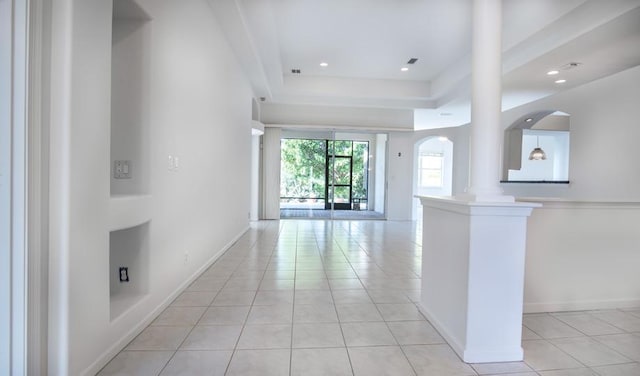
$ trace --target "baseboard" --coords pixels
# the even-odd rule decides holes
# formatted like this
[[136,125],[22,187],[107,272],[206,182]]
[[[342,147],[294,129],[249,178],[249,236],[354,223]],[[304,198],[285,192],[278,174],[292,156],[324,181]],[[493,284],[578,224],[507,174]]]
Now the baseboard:
[[203,266],[198,269],[165,299],[136,325],[119,340],[105,352],[94,362],[80,374],[90,376],[95,375],[127,345],[161,314],[171,303],[176,298],[216,261],[222,255],[246,233],[251,228],[247,225],[244,229],[209,259]]
[[432,315],[429,310],[425,308],[422,304],[418,303],[418,308],[423,315],[427,318],[432,325],[464,362],[469,363],[487,363],[498,362],[519,361],[523,361],[523,351],[522,347],[496,348],[466,348],[443,326],[441,322]]
[[604,300],[582,301],[556,302],[524,303],[524,313],[560,312],[569,311],[576,311],[595,310],[606,309],[627,308],[631,308],[640,306],[640,299],[620,299],[618,300]]
[[431,324],[437,331],[445,340],[449,345],[458,355],[462,360],[464,357],[464,347],[459,343],[458,339],[453,336],[442,324],[438,319],[433,316],[429,310],[420,303],[416,303],[420,312],[424,315]]
[[502,348],[484,349],[486,348],[475,349],[471,348],[464,351],[463,361],[467,363],[487,363],[510,362],[518,362],[524,360],[524,353],[521,345],[514,348]]

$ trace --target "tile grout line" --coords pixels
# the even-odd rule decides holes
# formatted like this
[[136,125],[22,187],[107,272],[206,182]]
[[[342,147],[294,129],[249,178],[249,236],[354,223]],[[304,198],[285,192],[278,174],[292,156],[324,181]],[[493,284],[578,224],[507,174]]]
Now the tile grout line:
[[[337,311],[337,305],[334,298],[333,294],[333,290],[329,284],[329,289],[332,300],[333,305],[337,321],[338,319],[338,326],[340,329],[341,334],[348,360],[352,375],[355,375],[355,370],[354,372],[353,364],[345,336],[344,335],[344,331],[342,326],[342,322],[339,315]],[[336,246],[339,247],[340,251],[348,262],[350,267],[353,271],[355,273],[352,266],[350,261],[347,259],[343,249],[340,245],[336,243]],[[332,236],[332,244],[333,242],[333,234]],[[356,276],[357,278],[357,273]]]
[[[244,331],[246,325],[254,303],[257,295],[257,289],[254,294],[253,298],[241,329],[232,351],[231,357],[230,357],[224,372],[225,376],[228,373],[232,362],[237,353],[238,349],[237,348],[240,340]],[[234,270],[233,274],[228,278],[231,279],[234,273],[240,268],[241,262]],[[253,248],[257,242],[256,240],[249,249]],[[248,259],[244,256],[244,260]],[[258,287],[259,289],[259,284]]]

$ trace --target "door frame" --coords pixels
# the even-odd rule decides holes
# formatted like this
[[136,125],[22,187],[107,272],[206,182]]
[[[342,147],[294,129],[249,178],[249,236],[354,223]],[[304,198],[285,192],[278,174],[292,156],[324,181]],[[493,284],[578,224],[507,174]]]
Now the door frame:
[[0,374],[27,375],[27,293],[29,285],[27,279],[27,207],[28,135],[27,131],[28,121],[29,32],[29,0],[0,1],[0,330],[3,334],[0,338]]
[[[334,136],[332,140],[325,140],[325,210],[352,210],[353,192],[353,140],[335,140]],[[335,163],[337,158],[349,159],[349,184],[335,184]],[[335,141],[347,141],[351,142],[352,155],[348,156],[335,154]],[[349,198],[347,203],[335,203],[335,187],[349,187]],[[330,152],[329,143],[334,141],[334,150]],[[330,172],[330,165],[334,167]]]
[[0,71],[0,143],[2,143],[0,161],[0,223],[0,331],[7,334],[0,337],[0,374],[47,374],[48,352],[48,212],[49,108],[51,33],[52,6],[49,0],[9,0],[0,2],[0,46],[1,52]]
[[[349,156],[327,155],[325,165],[325,209],[329,210],[333,208],[333,210],[352,210],[353,192],[353,157]],[[335,184],[335,163],[337,158],[344,159],[349,159],[349,184]],[[349,187],[349,198],[347,203],[338,203],[334,202],[335,196],[335,187]],[[334,166],[334,170],[329,172],[329,169],[330,164]],[[331,188],[333,190],[330,196],[329,192]],[[329,162],[333,159],[333,163]]]

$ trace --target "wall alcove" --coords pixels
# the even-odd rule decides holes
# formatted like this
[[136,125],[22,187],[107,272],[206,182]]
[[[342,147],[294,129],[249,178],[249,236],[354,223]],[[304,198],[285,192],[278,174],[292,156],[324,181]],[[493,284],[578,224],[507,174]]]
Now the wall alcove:
[[[149,222],[137,226],[110,232],[109,241],[110,255],[109,253],[110,317],[112,321],[138,302],[148,293],[149,285]],[[121,280],[121,267],[126,267],[127,281]]]
[[111,86],[111,196],[148,194],[150,190],[149,153],[149,117],[147,92],[149,83],[149,35],[149,17],[135,2],[128,0],[115,0],[113,4]]
[[[109,208],[109,257],[110,317],[111,321],[121,316],[149,293],[149,238],[151,213],[150,188],[149,106],[148,101],[149,71],[149,16],[133,0],[114,0],[112,21],[111,72],[110,186],[111,198]],[[129,281],[120,281],[120,268],[126,268]]]

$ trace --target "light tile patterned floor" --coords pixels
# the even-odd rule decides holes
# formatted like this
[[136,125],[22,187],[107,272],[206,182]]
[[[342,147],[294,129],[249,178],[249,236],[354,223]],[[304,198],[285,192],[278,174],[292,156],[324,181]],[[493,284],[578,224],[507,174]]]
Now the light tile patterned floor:
[[524,362],[488,364],[464,364],[412,303],[419,299],[421,259],[420,229],[415,222],[291,220],[258,223],[166,309],[163,313],[104,368],[99,375],[390,375],[462,376],[466,375],[573,376],[593,375],[608,376],[640,376],[640,308],[634,309],[525,315],[523,331]]

